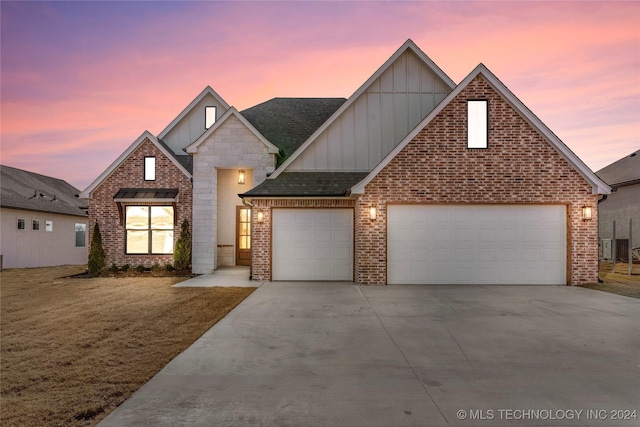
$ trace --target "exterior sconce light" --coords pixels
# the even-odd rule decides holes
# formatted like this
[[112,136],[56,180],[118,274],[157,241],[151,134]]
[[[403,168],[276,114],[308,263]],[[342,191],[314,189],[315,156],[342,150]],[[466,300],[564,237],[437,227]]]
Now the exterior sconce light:
[[263,223],[264,219],[264,215],[262,211],[258,211],[257,216],[257,222],[259,223]]
[[592,220],[592,207],[588,206],[583,206],[582,209],[582,220],[584,221],[588,221]]
[[243,185],[245,184],[245,171],[244,169],[240,169],[238,172],[238,184]]
[[376,207],[372,206],[369,209],[369,216],[370,220],[375,221],[377,218],[377,212]]

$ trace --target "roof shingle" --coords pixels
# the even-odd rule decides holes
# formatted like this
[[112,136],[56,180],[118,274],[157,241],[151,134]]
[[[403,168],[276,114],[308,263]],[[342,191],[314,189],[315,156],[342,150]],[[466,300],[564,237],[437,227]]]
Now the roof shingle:
[[274,179],[268,179],[253,189],[240,196],[242,197],[341,197],[348,196],[350,188],[366,177],[369,172],[286,172]]

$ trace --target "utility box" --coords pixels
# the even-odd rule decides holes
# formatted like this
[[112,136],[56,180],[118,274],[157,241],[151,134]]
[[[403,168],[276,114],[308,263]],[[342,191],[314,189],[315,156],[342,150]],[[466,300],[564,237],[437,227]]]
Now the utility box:
[[608,260],[612,259],[612,240],[610,239],[602,239],[602,258]]

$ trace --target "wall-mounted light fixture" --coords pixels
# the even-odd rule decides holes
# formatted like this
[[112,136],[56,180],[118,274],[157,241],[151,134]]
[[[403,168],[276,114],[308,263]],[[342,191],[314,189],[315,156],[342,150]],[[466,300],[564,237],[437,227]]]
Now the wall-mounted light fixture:
[[369,219],[373,221],[377,219],[377,210],[375,206],[371,206],[369,209]]
[[592,207],[588,206],[583,206],[582,209],[582,220],[584,221],[588,221],[592,220]]
[[257,222],[259,223],[263,223],[264,219],[264,215],[262,211],[258,211],[257,216]]
[[244,169],[240,169],[238,172],[238,184],[243,185],[245,184],[245,171]]

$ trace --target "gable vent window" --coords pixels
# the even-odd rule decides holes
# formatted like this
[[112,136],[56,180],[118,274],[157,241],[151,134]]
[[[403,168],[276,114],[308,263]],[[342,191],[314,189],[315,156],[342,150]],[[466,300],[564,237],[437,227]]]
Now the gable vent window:
[[154,157],[145,157],[144,160],[144,180],[147,181],[155,181],[156,177],[156,158]]
[[216,122],[216,118],[217,108],[214,106],[206,106],[205,109],[205,128],[208,129]]
[[467,148],[474,149],[486,149],[488,146],[488,100],[467,100],[467,107],[468,112],[467,123]]

